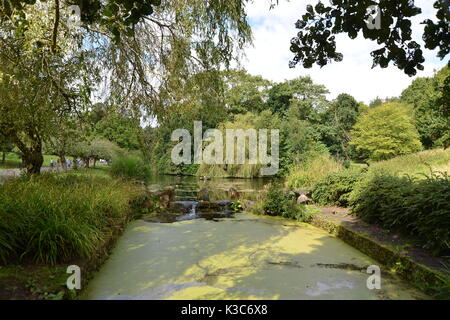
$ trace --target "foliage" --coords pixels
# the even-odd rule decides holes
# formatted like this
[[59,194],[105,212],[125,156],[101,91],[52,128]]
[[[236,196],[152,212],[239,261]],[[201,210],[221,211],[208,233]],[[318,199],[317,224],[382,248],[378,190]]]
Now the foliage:
[[229,114],[244,114],[248,112],[252,112],[255,113],[263,111],[267,97],[268,91],[271,85],[270,81],[265,79],[260,76],[254,76],[249,74],[244,70],[230,70],[223,73],[223,80],[225,84],[224,89],[224,101]]
[[148,164],[141,157],[134,155],[122,155],[115,158],[112,163],[110,170],[114,176],[127,178],[134,179],[144,180],[148,179],[151,175],[151,170]]
[[415,124],[420,136],[420,139],[424,147],[428,149],[434,147],[450,144],[450,136],[447,135],[450,131],[450,104],[449,100],[444,98],[446,92],[450,91],[450,85],[444,83],[450,74],[450,67],[445,67],[430,78],[418,78],[413,81],[410,86],[403,91],[401,95],[401,100],[412,105],[414,109],[415,120]]
[[[408,0],[388,1],[356,0],[358,1],[332,0],[330,6],[325,6],[320,0],[315,6],[307,5],[306,12],[296,24],[296,28],[300,30],[297,35],[291,41],[291,51],[296,54],[290,64],[292,68],[298,63],[302,63],[303,67],[310,69],[315,62],[322,67],[334,60],[338,62],[342,61],[343,55],[336,51],[336,35],[344,33],[353,40],[362,32],[363,37],[384,45],[380,48],[371,52],[373,59],[373,67],[378,66],[385,68],[392,62],[407,74],[411,76],[424,69],[423,62],[425,61],[420,44],[412,40],[412,27],[411,18],[421,13],[421,9],[415,6],[414,2]],[[438,55],[442,60],[449,52],[448,19],[446,13],[448,9],[445,0],[437,0],[434,5],[437,10],[437,24],[430,20],[425,21],[426,25],[423,36],[427,48],[431,49],[440,48]],[[370,27],[368,23],[369,15],[368,8],[372,5],[376,5],[382,18],[380,28]]]
[[424,179],[418,179],[407,177],[398,177],[384,170],[376,170],[367,175],[356,186],[350,197],[350,203],[354,214],[370,223],[376,223],[387,229],[399,231],[420,241],[425,248],[431,249],[437,253],[444,254],[450,252],[450,180],[448,174],[433,172]]
[[287,186],[291,188],[313,187],[315,183],[329,174],[333,172],[339,171],[342,167],[342,165],[331,157],[329,154],[325,153],[312,153],[305,159],[307,160],[291,165],[286,181]]
[[313,212],[305,207],[304,205],[297,205],[295,199],[284,191],[281,185],[271,184],[269,187],[268,192],[263,202],[262,207],[263,211],[265,215],[274,216],[279,216],[290,219],[294,219],[301,222],[310,222],[313,216]]
[[[86,27],[91,25],[94,26],[99,24],[107,29],[112,36],[114,36],[116,41],[120,41],[120,33],[134,34],[134,27],[141,19],[152,14],[155,7],[161,4],[161,0],[111,0],[107,1],[93,0],[89,1],[77,0],[71,0],[63,3],[68,6],[73,5],[77,5],[80,10],[80,17],[81,21]],[[0,15],[3,19],[8,18],[13,19],[21,24],[28,24],[30,17],[25,16],[26,6],[32,5],[39,7],[39,1],[33,0],[16,0],[12,1],[3,1],[0,10]],[[54,32],[58,32],[58,26],[62,18],[68,18],[64,16],[59,18],[67,12],[59,7],[55,19]],[[57,46],[53,41],[52,46]],[[61,4],[57,1],[58,6]],[[63,9],[68,9],[64,6]]]
[[52,18],[45,15],[50,7],[46,6],[41,8],[33,6],[27,6],[23,12],[28,18],[26,26],[7,19],[0,24],[0,31],[2,38],[0,45],[0,94],[2,98],[0,102],[0,126],[6,130],[5,134],[12,139],[23,155],[26,166],[29,173],[39,173],[43,160],[42,155],[43,143],[51,138],[60,135],[64,128],[66,122],[60,120],[83,110],[90,94],[89,88],[95,80],[98,71],[92,60],[92,49],[82,48],[83,43],[79,32],[66,23],[60,24],[60,30],[65,32],[61,36],[57,52],[50,51],[44,43],[53,37],[49,26],[53,24]]
[[347,207],[350,194],[355,187],[357,182],[361,179],[363,173],[359,170],[351,169],[347,169],[336,172],[330,174],[318,181],[314,186],[311,197],[315,203],[322,205],[334,205],[343,207]]
[[386,104],[370,109],[358,119],[351,134],[352,136],[351,144],[355,146],[357,151],[366,155],[369,160],[385,160],[400,155],[411,153],[421,149],[421,145],[417,131],[413,123],[413,118],[410,114],[408,106],[400,103],[386,103]]
[[134,119],[123,116],[117,113],[112,113],[102,118],[96,125],[95,128],[95,133],[100,137],[108,140],[116,144],[121,148],[127,150],[136,150],[140,148],[139,141],[140,127],[138,121]]
[[268,99],[265,108],[269,110],[274,114],[283,117],[289,112],[301,120],[316,120],[318,111],[324,109],[326,102],[325,95],[329,93],[325,86],[314,83],[309,75],[305,77],[300,77],[280,83],[274,85],[268,92]]
[[81,257],[88,258],[92,257],[106,238],[111,227],[122,221],[126,220],[130,212],[129,202],[141,193],[136,187],[130,184],[103,174],[89,174],[85,172],[70,172],[57,174],[46,174],[7,181],[0,188],[0,260],[6,263],[29,258],[38,263],[56,263]]
[[240,212],[244,209],[242,205],[240,200],[238,199],[234,200],[233,200],[231,204],[231,208],[233,212]]
[[0,161],[3,165],[5,163],[6,159],[6,153],[11,152],[14,148],[14,144],[11,139],[5,136],[0,132],[0,153],[2,153],[1,159]]
[[355,124],[361,112],[360,105],[351,95],[345,94],[340,94],[330,105],[322,115],[321,126],[322,141],[326,144],[330,152],[338,156],[342,156],[349,160],[352,152],[349,145],[350,137],[350,131]]
[[[237,164],[236,158],[233,164],[208,164],[202,163],[198,169],[196,176],[221,177],[233,177],[248,178],[260,176],[260,169],[266,165],[261,164],[258,157],[256,165],[249,163],[249,150],[248,143],[246,143],[245,150],[245,164]],[[258,130],[261,129],[280,129],[281,121],[277,115],[273,115],[268,109],[258,114],[248,113],[235,115],[234,121],[227,121],[220,124],[219,129],[222,133],[224,144],[225,146],[226,138],[226,129],[241,129],[243,130],[252,129]],[[224,148],[224,154],[226,154],[226,148]],[[235,157],[237,157],[237,152],[235,152]],[[270,151],[270,147],[268,147],[268,151]],[[282,139],[280,136],[280,142]]]

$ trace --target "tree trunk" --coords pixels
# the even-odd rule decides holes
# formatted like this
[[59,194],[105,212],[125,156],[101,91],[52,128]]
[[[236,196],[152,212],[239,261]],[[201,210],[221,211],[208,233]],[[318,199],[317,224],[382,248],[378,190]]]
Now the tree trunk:
[[23,141],[19,139],[15,132],[11,137],[16,145],[22,153],[22,160],[27,171],[27,174],[39,174],[44,160],[42,153],[42,141],[37,133],[32,133],[28,134],[28,136],[32,142],[31,141],[31,146],[28,147]]
[[66,155],[59,155],[62,166],[62,167],[65,171],[67,168],[67,162],[65,156]]
[[23,155],[25,156],[23,157],[27,171],[28,174],[40,174],[40,172],[44,159],[42,153],[35,150],[33,150],[33,151]]
[[4,165],[6,158],[6,153],[4,150],[2,153],[2,162]]
[[93,160],[93,167],[97,167],[96,166],[97,159],[95,157]]

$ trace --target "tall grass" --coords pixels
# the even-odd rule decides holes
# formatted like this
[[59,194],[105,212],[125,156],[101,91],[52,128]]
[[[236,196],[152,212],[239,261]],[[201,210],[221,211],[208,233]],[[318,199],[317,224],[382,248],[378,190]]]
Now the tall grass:
[[326,176],[331,173],[336,172],[342,169],[342,164],[333,159],[330,155],[326,154],[319,154],[311,159],[294,165],[290,168],[286,181],[287,186],[291,188],[299,188],[303,187],[310,188],[314,186],[316,182],[320,180]]
[[142,192],[137,186],[119,179],[115,179],[104,173],[97,171],[94,175],[85,172],[70,172],[55,174],[46,174],[36,177],[22,178],[11,180],[0,186],[0,261],[6,263],[26,259],[39,263],[54,263],[81,257],[90,258],[106,238],[109,231],[114,225],[125,222],[130,213],[130,201],[139,196]]
[[121,155],[113,159],[112,165],[110,171],[113,176],[120,177],[129,178],[134,179],[145,180],[151,177],[151,168],[140,156],[136,155]]
[[450,149],[445,150],[443,149],[433,149],[397,157],[389,160],[377,162],[370,165],[369,171],[374,171],[381,169],[389,172],[393,174],[408,174],[419,178],[424,176],[422,174],[428,174],[432,171],[450,172]]
[[247,163],[243,164],[225,165],[217,164],[210,164],[212,165],[202,163],[196,172],[196,176],[204,176],[218,178],[228,177],[229,178],[253,178],[260,177],[260,169],[267,166],[259,164],[251,164]]

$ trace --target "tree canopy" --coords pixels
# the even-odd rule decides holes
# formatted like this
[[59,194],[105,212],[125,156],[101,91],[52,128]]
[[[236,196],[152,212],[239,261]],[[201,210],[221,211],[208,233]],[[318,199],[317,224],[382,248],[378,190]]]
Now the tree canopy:
[[350,144],[354,145],[357,151],[362,153],[369,160],[377,161],[390,159],[396,156],[410,153],[416,151],[421,150],[422,146],[419,139],[419,135],[415,127],[412,112],[409,106],[401,103],[387,103],[380,106],[369,109],[367,113],[362,115],[357,121],[351,133],[351,139]]
[[[305,14],[299,19],[295,25],[299,30],[296,37],[292,38],[290,50],[295,54],[290,64],[292,68],[300,62],[304,68],[311,68],[315,63],[322,67],[333,61],[342,61],[343,55],[337,51],[336,35],[342,33],[354,40],[361,32],[363,37],[377,42],[382,47],[371,52],[373,60],[373,67],[379,66],[385,69],[391,62],[411,77],[424,68],[423,64],[425,60],[421,45],[412,39],[412,27],[411,18],[421,13],[422,9],[414,5],[414,1],[406,0],[331,0],[331,6],[326,6],[320,0],[315,6],[307,5]],[[428,19],[423,22],[425,25],[423,37],[426,48],[431,50],[439,48],[437,56],[443,60],[450,51],[448,0],[436,0],[434,4],[437,21]],[[368,22],[374,12],[368,8],[376,5],[380,19],[379,29]]]

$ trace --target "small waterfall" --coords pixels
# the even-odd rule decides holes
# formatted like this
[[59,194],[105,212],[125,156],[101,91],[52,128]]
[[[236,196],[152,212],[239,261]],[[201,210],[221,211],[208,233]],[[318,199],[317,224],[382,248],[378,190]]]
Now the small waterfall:
[[199,202],[193,202],[190,213],[191,214],[195,216],[196,216],[197,212],[196,211],[198,203]]
[[197,214],[197,210],[198,202],[196,201],[183,201],[184,204],[186,204],[190,205],[189,213],[179,216],[176,220],[180,221],[185,220],[189,220],[198,218]]

